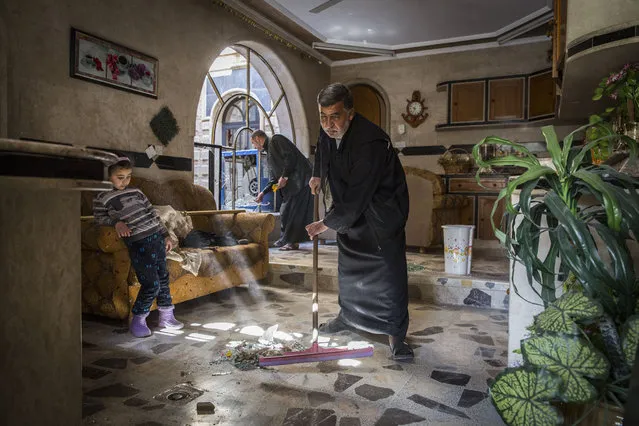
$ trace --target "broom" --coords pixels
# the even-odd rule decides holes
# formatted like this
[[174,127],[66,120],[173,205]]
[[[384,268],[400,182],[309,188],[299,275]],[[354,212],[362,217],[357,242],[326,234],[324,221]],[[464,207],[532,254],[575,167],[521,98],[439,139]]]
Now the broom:
[[[319,279],[318,258],[318,236],[313,238],[313,269],[312,292],[312,343],[310,348],[306,350],[293,352],[288,352],[278,356],[259,357],[259,366],[270,366],[312,362],[368,357],[373,355],[373,347],[369,346],[364,348],[351,349],[343,348],[323,348],[318,345],[318,339],[319,335],[318,326],[318,311],[319,307],[318,298],[318,283]],[[319,194],[314,195],[314,222],[319,221]]]

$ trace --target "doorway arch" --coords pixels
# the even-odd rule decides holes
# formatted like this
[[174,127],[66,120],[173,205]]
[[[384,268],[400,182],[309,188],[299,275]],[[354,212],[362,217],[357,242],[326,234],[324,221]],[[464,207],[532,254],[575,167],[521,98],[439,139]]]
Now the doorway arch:
[[358,79],[346,83],[353,95],[355,110],[369,120],[377,125],[388,133],[390,125],[390,111],[388,98],[384,90],[376,83],[370,80],[364,79]]

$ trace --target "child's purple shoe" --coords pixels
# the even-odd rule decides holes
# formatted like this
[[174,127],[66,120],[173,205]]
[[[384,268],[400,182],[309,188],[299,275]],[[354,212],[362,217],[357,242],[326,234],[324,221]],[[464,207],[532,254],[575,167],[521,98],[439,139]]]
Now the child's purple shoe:
[[130,331],[133,336],[140,338],[151,336],[152,332],[147,325],[146,320],[148,313],[138,315],[134,314],[132,320],[130,324]]
[[178,321],[174,316],[174,306],[173,305],[169,306],[163,307],[158,307],[159,313],[159,317],[158,326],[159,328],[176,329],[182,329],[184,326],[184,324]]

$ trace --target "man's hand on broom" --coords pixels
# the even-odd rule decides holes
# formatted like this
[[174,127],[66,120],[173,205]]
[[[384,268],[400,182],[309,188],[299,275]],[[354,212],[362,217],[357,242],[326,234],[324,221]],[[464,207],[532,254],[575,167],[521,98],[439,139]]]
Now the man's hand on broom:
[[309,185],[311,189],[311,193],[314,195],[318,194],[320,189],[321,179],[320,177],[312,177],[309,181]]
[[324,224],[322,220],[319,220],[321,221],[314,222],[306,226],[305,230],[306,229],[308,233],[310,239],[312,240],[318,235],[328,230],[328,227]]

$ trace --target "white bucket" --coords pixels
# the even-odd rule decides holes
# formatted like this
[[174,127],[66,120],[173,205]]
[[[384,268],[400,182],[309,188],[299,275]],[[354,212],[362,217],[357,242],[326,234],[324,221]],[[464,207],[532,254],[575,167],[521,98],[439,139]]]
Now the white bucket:
[[442,225],[444,236],[444,246],[445,272],[449,274],[466,275],[470,275],[471,270],[472,250],[473,237],[475,225]]

